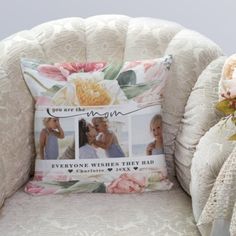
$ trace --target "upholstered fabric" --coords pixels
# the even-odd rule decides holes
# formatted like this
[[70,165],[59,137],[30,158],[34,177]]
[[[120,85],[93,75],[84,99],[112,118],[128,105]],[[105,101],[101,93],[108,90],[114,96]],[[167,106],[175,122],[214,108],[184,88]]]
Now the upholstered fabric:
[[[190,172],[192,158],[192,186],[191,191],[195,215],[197,219],[209,194],[216,175],[230,150],[230,145],[226,148],[220,144],[224,139],[223,135],[218,135],[218,125],[207,132],[220,118],[214,110],[217,91],[217,82],[220,78],[220,72],[224,58],[218,58],[223,54],[221,50],[215,43],[196,32],[186,29],[178,24],[162,20],[146,18],[131,18],[127,16],[115,15],[104,15],[91,17],[84,19],[76,17],[49,22],[38,26],[30,30],[18,33],[0,42],[0,126],[1,134],[0,145],[0,206],[4,199],[10,196],[27,181],[34,162],[35,151],[33,140],[33,100],[23,80],[20,68],[20,57],[37,58],[46,61],[99,61],[118,62],[126,60],[145,59],[157,57],[171,53],[174,57],[174,63],[171,70],[171,75],[165,90],[163,108],[163,126],[165,149],[169,173],[174,175],[176,166],[176,174],[185,191],[189,192]],[[53,235],[59,235],[59,229],[71,235],[89,235],[85,230],[95,229],[89,223],[94,223],[98,225],[97,229],[109,233],[97,235],[111,235],[111,229],[118,235],[126,230],[131,232],[138,232],[142,235],[155,235],[155,229],[165,233],[160,235],[195,235],[196,230],[193,226],[189,198],[179,189],[171,192],[142,195],[121,196],[85,195],[62,196],[39,198],[32,198],[22,192],[17,192],[11,199],[10,197],[1,213],[0,222],[0,230],[4,230],[4,235],[24,235],[34,235],[30,232],[49,232]],[[99,215],[104,212],[104,202],[111,206],[117,207],[117,219],[107,210],[102,219]],[[82,217],[79,211],[89,206]],[[82,234],[72,231],[80,226]],[[127,221],[135,215],[136,222]],[[68,207],[65,217],[60,215]],[[93,216],[90,210],[92,205],[94,210]],[[50,225],[46,221],[55,219]],[[128,206],[133,206],[129,214]],[[37,221],[37,211],[41,219]],[[138,205],[141,210],[133,209]],[[219,164],[215,164],[214,160],[219,160]],[[124,204],[119,203],[124,197]],[[123,218],[125,212],[128,218]],[[20,222],[15,225],[11,222]],[[212,147],[217,147],[215,152]]]
[[[3,104],[1,120],[1,129],[5,138],[0,142],[5,147],[1,152],[4,168],[7,169],[5,178],[5,196],[8,196],[26,181],[34,154],[32,126],[33,112],[32,99],[22,79],[19,63],[20,57],[30,57],[52,61],[89,60],[97,60],[116,61],[151,58],[159,56],[165,52],[175,55],[175,65],[172,70],[172,77],[166,88],[166,94],[173,94],[173,96],[166,96],[164,103],[164,133],[169,171],[173,174],[174,167],[173,160],[174,142],[188,97],[199,75],[209,63],[222,53],[218,46],[208,39],[195,32],[184,30],[180,25],[166,21],[144,18],[133,19],[126,16],[111,16],[96,16],[85,19],[77,18],[72,18],[46,23],[31,30],[18,33],[0,43],[1,65],[1,98]],[[11,124],[22,124],[17,126]]]
[[[227,235],[236,236],[236,170],[236,147],[234,147],[230,155],[226,160],[223,165],[217,177],[212,190],[205,206],[198,221],[198,226],[203,236],[216,235],[211,232],[218,230],[218,235],[222,235],[227,236]],[[224,223],[224,224],[217,223],[218,220]],[[214,227],[221,225],[221,229]]]
[[235,143],[226,139],[234,134],[236,130],[235,124],[230,120],[226,121],[222,120],[210,129],[203,137],[200,141],[193,156],[191,172],[191,192],[193,208],[193,213],[197,222],[210,194],[215,181],[225,160],[228,158],[232,151],[235,146]]
[[[174,55],[175,62],[172,67],[171,71],[172,75],[165,88],[165,99],[163,104],[164,136],[165,150],[167,161],[168,163],[173,164],[173,155],[175,151],[175,139],[179,129],[181,120],[184,114],[185,106],[195,84],[199,76],[206,67],[222,53],[218,46],[208,39],[196,32],[188,30],[181,30],[172,40],[169,44],[166,52]],[[180,152],[176,155],[184,156],[184,152]],[[181,167],[178,165],[179,168],[175,171],[181,171]],[[186,191],[189,192],[189,186],[186,186]],[[184,186],[186,183],[179,182]],[[179,177],[181,174],[176,173]]]
[[219,58],[211,62],[206,69],[202,72],[197,81],[188,99],[185,109],[184,115],[181,122],[176,140],[175,151],[175,156],[176,170],[177,176],[185,190],[189,193],[189,186],[191,178],[190,170],[193,156],[196,150],[196,147],[201,137],[214,125],[218,122],[221,117],[220,113],[215,109],[215,105],[218,101],[218,87],[219,79],[221,75],[221,71],[226,57],[219,57]]
[[123,236],[134,235],[141,236],[145,235],[176,236],[200,236],[195,225],[192,213],[190,198],[176,185],[173,190],[161,192],[155,192],[143,194],[125,194],[121,195],[99,194],[82,194],[60,195],[53,195],[38,197],[34,197],[27,195],[21,190],[17,192],[14,196],[6,201],[0,216],[0,235],[9,236],[40,236],[44,235],[53,236],[63,236],[67,235],[74,236],[106,236],[110,235],[115,236]]

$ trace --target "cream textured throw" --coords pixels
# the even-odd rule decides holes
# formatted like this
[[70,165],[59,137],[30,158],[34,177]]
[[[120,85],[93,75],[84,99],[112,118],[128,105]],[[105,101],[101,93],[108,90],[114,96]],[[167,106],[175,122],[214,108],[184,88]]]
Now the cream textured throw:
[[[204,234],[213,236],[224,235],[236,236],[236,148],[235,146],[231,154],[228,158],[223,165],[212,190],[209,198],[199,219],[198,224],[199,228],[203,231]],[[218,226],[219,222],[223,222],[223,228],[229,221],[229,229],[228,227],[224,229],[224,233],[222,234],[222,227]],[[220,229],[221,230],[217,230],[213,227]]]

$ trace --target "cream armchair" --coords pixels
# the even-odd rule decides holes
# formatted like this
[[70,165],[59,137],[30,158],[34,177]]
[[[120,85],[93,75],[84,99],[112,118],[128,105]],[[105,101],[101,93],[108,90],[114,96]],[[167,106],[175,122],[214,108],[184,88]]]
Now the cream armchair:
[[[215,139],[216,134],[213,126],[221,119],[215,110],[214,105],[218,98],[218,85],[224,60],[221,49],[209,39],[176,23],[150,18],[132,18],[120,15],[104,15],[91,17],[86,19],[78,18],[69,18],[46,23],[29,30],[18,33],[0,42],[0,128],[1,132],[0,145],[0,206],[3,205],[0,211],[0,235],[8,236],[67,235],[73,236],[132,235],[180,235],[191,236],[200,235],[196,223],[209,195],[215,179],[225,158],[232,150],[232,145],[225,144],[223,149],[215,151],[214,146],[223,141],[223,137]],[[35,152],[33,138],[33,117],[34,113],[33,100],[22,78],[19,61],[21,57],[38,58],[47,61],[118,61],[116,62],[138,59],[156,58],[171,53],[175,59],[171,69],[171,75],[165,89],[163,109],[165,151],[170,175],[176,185],[170,191],[128,195],[90,194],[50,195],[42,197],[33,197],[23,192],[22,186],[26,183],[33,168]],[[217,156],[218,163],[211,158],[211,153]],[[199,172],[200,163],[204,168],[204,172]],[[203,164],[212,159],[211,166]],[[193,157],[195,162],[190,173]]]

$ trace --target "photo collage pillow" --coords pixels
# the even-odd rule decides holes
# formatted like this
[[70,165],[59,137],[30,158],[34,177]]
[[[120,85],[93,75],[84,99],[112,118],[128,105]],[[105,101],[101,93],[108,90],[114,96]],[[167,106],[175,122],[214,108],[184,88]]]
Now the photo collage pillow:
[[46,63],[38,60],[25,58],[20,61],[25,81],[35,101],[35,113],[34,132],[36,152],[35,172],[34,179],[27,183],[25,191],[33,195],[39,195],[65,193],[93,192],[110,193],[135,193],[159,190],[169,190],[173,185],[168,179],[164,151],[163,147],[161,105],[163,89],[167,80],[173,57],[169,55],[162,58],[138,61],[133,61],[120,63],[92,62]]

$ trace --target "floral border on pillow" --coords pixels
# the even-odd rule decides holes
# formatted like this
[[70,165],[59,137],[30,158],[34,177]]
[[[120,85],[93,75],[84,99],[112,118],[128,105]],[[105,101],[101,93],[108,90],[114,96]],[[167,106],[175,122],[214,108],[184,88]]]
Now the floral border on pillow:
[[[65,63],[53,63],[47,64],[36,60],[22,59],[22,69],[26,83],[35,100],[36,111],[35,116],[35,140],[37,155],[34,179],[26,185],[25,191],[33,195],[43,195],[52,193],[87,192],[128,193],[161,190],[169,190],[173,184],[168,180],[162,139],[161,108],[162,94],[172,61],[172,55],[162,58],[113,64],[102,62],[83,63],[79,62]],[[145,127],[140,126],[145,119]],[[153,138],[149,138],[149,145],[147,140],[150,134]],[[73,134],[73,140],[70,136],[68,132]],[[63,154],[59,154],[63,146]],[[138,130],[143,130],[141,135]],[[144,140],[145,144],[139,143]]]

